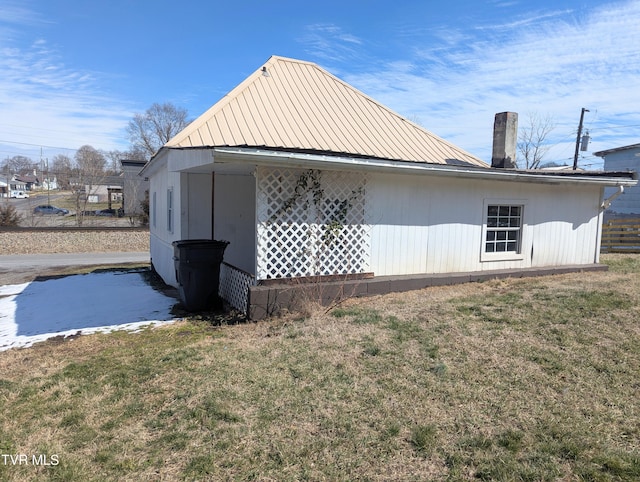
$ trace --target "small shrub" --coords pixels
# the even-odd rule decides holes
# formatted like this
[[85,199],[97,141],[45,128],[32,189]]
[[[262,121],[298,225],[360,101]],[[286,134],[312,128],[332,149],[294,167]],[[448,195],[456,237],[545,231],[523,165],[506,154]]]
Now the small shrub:
[[447,372],[447,367],[443,362],[439,362],[430,367],[430,371],[435,375],[439,377],[443,377]]
[[10,204],[7,204],[0,206],[0,226],[11,227],[18,227],[22,219],[22,215],[19,214],[14,206]]
[[436,429],[434,425],[418,425],[412,431],[410,441],[418,451],[425,454],[431,451],[431,449],[435,446],[436,440]]
[[369,345],[364,348],[363,352],[367,355],[372,356],[378,356],[381,352],[381,348],[375,345]]

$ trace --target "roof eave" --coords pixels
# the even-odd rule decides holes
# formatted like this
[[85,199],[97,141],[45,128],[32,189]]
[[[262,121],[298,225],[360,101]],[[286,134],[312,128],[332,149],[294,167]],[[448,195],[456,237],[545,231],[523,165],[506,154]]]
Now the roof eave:
[[385,160],[376,158],[340,157],[325,155],[276,151],[251,148],[217,147],[211,149],[214,155],[214,163],[229,162],[249,162],[260,165],[295,168],[342,169],[349,167],[361,170],[415,174],[427,174],[452,177],[551,184],[595,184],[605,186],[635,186],[638,182],[636,172],[620,173],[592,173],[591,175],[584,173],[567,174],[549,173],[535,173],[531,171],[522,171],[471,166],[467,167],[406,161]]
[[594,152],[593,155],[599,157],[603,157],[609,154],[620,152],[633,149],[640,148],[640,143],[636,143],[638,144],[634,144],[611,149]]

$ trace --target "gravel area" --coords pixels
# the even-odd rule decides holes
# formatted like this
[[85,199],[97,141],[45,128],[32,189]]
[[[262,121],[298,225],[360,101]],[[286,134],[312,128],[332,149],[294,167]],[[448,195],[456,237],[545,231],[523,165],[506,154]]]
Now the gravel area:
[[38,231],[27,230],[23,231],[0,231],[0,251],[1,255],[64,253],[83,253],[116,251],[121,252],[132,252],[149,251],[149,232],[144,230],[135,230],[66,231],[50,231],[46,230]]

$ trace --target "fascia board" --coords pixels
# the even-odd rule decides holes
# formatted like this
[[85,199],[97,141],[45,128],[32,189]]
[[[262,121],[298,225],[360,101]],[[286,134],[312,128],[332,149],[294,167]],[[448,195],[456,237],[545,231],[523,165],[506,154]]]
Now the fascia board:
[[277,167],[328,169],[342,170],[346,169],[357,170],[365,170],[400,174],[433,175],[447,177],[533,183],[540,184],[588,184],[606,186],[635,186],[638,182],[637,178],[632,178],[597,176],[538,174],[526,172],[498,169],[471,168],[411,162],[399,162],[395,161],[365,158],[338,157],[324,155],[296,153],[255,149],[224,147],[212,148],[213,152],[214,163],[231,162],[248,162],[258,165],[267,165]]

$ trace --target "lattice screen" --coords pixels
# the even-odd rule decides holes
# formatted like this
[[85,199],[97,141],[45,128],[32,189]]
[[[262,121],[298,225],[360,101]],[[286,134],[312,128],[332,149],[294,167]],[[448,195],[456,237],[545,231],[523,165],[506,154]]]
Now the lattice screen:
[[229,303],[230,305],[246,314],[247,310],[248,297],[249,287],[256,284],[255,278],[249,274],[242,271],[226,263],[222,263],[220,273],[220,277],[219,296]]
[[362,173],[266,168],[259,168],[257,173],[258,187],[258,279],[336,274],[359,273],[368,271],[370,262],[370,228],[365,224],[366,192],[366,176]]

